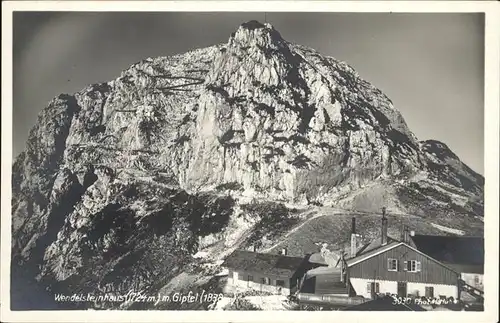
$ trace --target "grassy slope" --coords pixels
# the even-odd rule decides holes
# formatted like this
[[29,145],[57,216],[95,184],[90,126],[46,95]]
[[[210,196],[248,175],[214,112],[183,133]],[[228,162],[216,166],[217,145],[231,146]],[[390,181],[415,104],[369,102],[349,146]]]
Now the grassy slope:
[[[301,225],[282,240],[277,240],[275,245],[268,252],[274,253],[286,247],[289,255],[296,256],[303,256],[308,253],[318,252],[320,248],[317,243],[326,243],[334,248],[342,248],[343,244],[347,249],[350,239],[350,235],[351,217],[356,216],[356,222],[357,232],[365,237],[365,239],[372,239],[380,236],[380,221],[381,215],[375,214],[367,214],[348,212],[341,214],[332,212],[326,208],[321,208],[318,215]],[[481,225],[470,222],[467,218],[456,219],[449,219],[445,218],[438,221],[435,219],[425,219],[421,217],[408,215],[388,215],[388,221],[389,225],[388,234],[395,238],[399,238],[402,226],[407,225],[412,230],[419,234],[446,235],[446,233],[432,226],[431,222],[453,228],[463,229],[469,235],[483,235],[483,229]]]

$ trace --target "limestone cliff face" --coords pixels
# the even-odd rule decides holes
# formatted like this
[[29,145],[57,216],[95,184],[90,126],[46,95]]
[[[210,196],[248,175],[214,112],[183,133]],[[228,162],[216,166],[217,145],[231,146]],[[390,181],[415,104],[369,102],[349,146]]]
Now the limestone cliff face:
[[191,140],[186,143],[191,154],[187,159],[189,163],[179,178],[181,185],[206,188],[211,186],[235,182],[241,184],[243,190],[262,192],[268,197],[292,200],[321,200],[347,186],[353,189],[382,176],[396,176],[414,173],[423,167],[417,141],[406,125],[402,117],[385,95],[363,80],[346,64],[324,57],[311,49],[287,43],[272,26],[249,23],[239,28],[226,45],[220,47],[208,72],[198,99],[198,112],[194,121]]
[[89,87],[71,97],[79,111],[71,118],[71,126],[59,153],[64,155],[64,164],[81,177],[90,165],[102,165],[115,170],[137,169],[167,173],[180,187],[191,190],[204,190],[230,183],[238,183],[242,190],[254,194],[261,192],[267,197],[291,200],[322,199],[346,186],[351,190],[382,176],[396,176],[412,174],[423,168],[422,155],[415,137],[409,130],[400,114],[385,95],[361,78],[347,65],[332,58],[323,56],[311,49],[286,42],[272,26],[251,22],[241,26],[229,39],[228,43],[172,57],[151,59],[135,64],[114,81]]
[[[89,86],[74,95],[59,95],[44,109],[30,135],[26,148],[13,164],[13,262],[34,264],[39,278],[63,281],[90,276],[104,286],[115,277],[141,275],[148,270],[126,274],[113,271],[117,263],[146,258],[161,262],[151,264],[152,268],[167,262],[163,252],[188,253],[196,249],[197,238],[223,231],[232,212],[233,200],[220,193],[299,203],[319,203],[354,209],[377,209],[385,205],[399,212],[432,216],[446,214],[482,216],[484,179],[465,165],[442,143],[435,141],[419,142],[387,96],[362,78],[346,63],[324,56],[312,49],[287,42],[271,25],[253,21],[241,25],[225,43],[170,57],[149,58],[133,65],[113,81]],[[87,268],[102,268],[94,274],[109,274],[108,281],[101,281]],[[96,255],[109,257],[107,270]],[[151,283],[154,278],[143,276],[138,281]]]

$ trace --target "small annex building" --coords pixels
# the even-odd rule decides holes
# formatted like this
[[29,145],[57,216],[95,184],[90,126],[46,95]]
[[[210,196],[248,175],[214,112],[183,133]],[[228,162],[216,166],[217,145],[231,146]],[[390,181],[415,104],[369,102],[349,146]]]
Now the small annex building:
[[222,265],[228,269],[228,282],[227,287],[236,291],[249,289],[283,295],[290,295],[295,293],[302,277],[308,269],[308,264],[307,257],[302,258],[298,257],[292,257],[280,254],[273,254],[261,253],[244,250],[236,250],[227,257]]
[[303,293],[321,295],[337,295],[348,296],[348,283],[344,282],[342,276],[342,271],[341,267],[317,267],[306,272],[301,285],[300,292]]

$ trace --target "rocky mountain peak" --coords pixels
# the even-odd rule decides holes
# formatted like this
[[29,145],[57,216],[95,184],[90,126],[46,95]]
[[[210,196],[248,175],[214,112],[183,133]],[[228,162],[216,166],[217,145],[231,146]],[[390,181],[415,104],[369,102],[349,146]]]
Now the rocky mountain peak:
[[208,83],[219,86],[226,85],[224,86],[254,87],[258,83],[265,84],[271,86],[276,86],[290,74],[290,70],[296,68],[299,62],[298,57],[292,53],[287,43],[273,26],[267,23],[263,24],[257,21],[250,21],[241,25],[230,37],[227,43],[220,50],[219,55],[216,56],[214,64],[207,78]]
[[267,23],[263,24],[255,20],[252,20],[241,25],[230,37],[228,43],[229,46],[234,46],[245,49],[251,48],[254,49],[259,49],[268,53],[269,54],[276,50],[286,48],[286,41],[282,38],[280,34],[271,24]]
[[269,23],[261,23],[255,20],[253,20],[242,24],[231,36],[229,40],[229,44],[233,45],[237,44],[241,46],[258,46],[268,48],[283,46],[285,42],[278,31]]

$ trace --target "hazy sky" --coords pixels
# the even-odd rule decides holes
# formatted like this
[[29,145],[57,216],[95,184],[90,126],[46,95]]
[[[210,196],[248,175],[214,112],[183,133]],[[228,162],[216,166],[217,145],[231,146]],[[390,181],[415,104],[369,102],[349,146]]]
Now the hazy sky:
[[[268,13],[267,18],[286,40],[313,47],[324,55],[333,56],[350,64],[363,77],[386,93],[403,115],[410,128],[420,140],[435,139],[445,142],[463,161],[476,171],[483,174],[484,15],[469,13],[460,14],[380,13]],[[73,93],[92,83],[112,80],[132,64],[148,57],[164,56],[227,41],[231,33],[242,23],[253,19],[264,21],[264,13],[86,13],[70,12],[51,13],[19,12],[14,14],[14,65],[13,150],[15,155],[22,151],[30,129],[35,123],[37,114],[58,93]]]

